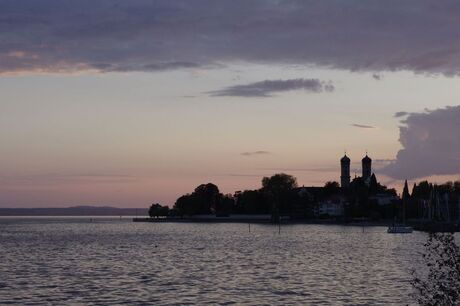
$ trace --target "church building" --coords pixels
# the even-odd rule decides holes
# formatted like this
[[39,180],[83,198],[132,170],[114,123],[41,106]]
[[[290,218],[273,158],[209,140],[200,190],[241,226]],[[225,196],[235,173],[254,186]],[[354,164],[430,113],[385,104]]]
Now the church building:
[[[351,161],[349,157],[345,154],[340,160],[341,170],[341,175],[340,179],[341,185],[342,188],[346,188],[350,187],[351,178],[350,173],[350,165]],[[369,184],[372,173],[372,159],[366,154],[366,155],[362,160],[362,180],[368,184]]]

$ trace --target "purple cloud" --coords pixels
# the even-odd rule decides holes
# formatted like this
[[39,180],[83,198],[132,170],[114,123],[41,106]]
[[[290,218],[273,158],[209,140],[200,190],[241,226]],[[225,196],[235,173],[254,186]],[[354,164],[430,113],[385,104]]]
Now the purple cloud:
[[103,71],[106,72],[114,71],[118,72],[137,71],[151,72],[158,71],[163,71],[181,69],[198,68],[202,67],[201,65],[196,63],[190,62],[158,62],[160,63],[145,64],[137,65],[137,66],[133,64],[129,65],[106,64],[101,64],[93,65],[94,68],[98,68]]
[[175,0],[161,1],[139,0],[123,1],[101,0],[97,1],[85,0],[73,1],[51,0],[0,0],[0,72],[12,72],[24,70],[59,71],[92,69],[100,71],[158,71],[199,67],[213,67],[217,64],[237,61],[244,62],[313,65],[357,71],[407,70],[432,73],[460,74],[460,41],[456,38],[460,33],[458,18],[460,14],[460,3],[456,1],[398,0],[303,1],[289,0],[284,1],[246,0],[219,1],[207,0]]
[[377,128],[375,126],[360,124],[352,123],[354,124],[350,124],[351,126],[364,129],[373,129]]
[[273,95],[273,93],[297,90],[303,90],[316,93],[325,91],[330,92],[334,90],[334,86],[330,82],[326,82],[315,79],[291,79],[287,80],[266,80],[248,84],[231,86],[220,90],[208,92],[211,96],[227,96],[250,97],[269,97]]
[[394,115],[394,117],[398,118],[403,117],[408,115],[410,113],[403,111],[399,111],[401,112],[396,112]]
[[460,129],[460,106],[456,106],[433,110],[420,113],[411,113],[401,122],[405,125],[400,127],[400,142],[403,147],[397,154],[395,161],[383,168],[381,172],[397,179],[410,179],[423,177],[433,175],[445,175],[460,174],[460,138],[457,133]]

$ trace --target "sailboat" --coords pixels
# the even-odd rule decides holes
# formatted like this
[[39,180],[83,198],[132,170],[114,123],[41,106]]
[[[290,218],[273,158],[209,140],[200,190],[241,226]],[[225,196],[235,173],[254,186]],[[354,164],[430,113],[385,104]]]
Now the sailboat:
[[415,229],[420,231],[431,232],[460,232],[460,224],[458,223],[452,222],[450,214],[449,204],[449,200],[448,193],[444,194],[444,200],[440,201],[439,193],[436,185],[431,188],[430,197],[428,201],[424,206],[424,221],[416,226]]
[[409,194],[408,192],[407,181],[406,179],[403,194],[403,204],[402,202],[403,210],[403,224],[399,225],[396,225],[395,222],[396,217],[394,216],[392,225],[388,227],[387,232],[388,233],[394,234],[399,233],[411,233],[413,232],[413,228],[409,226],[406,226],[405,220],[406,214],[405,215],[406,202]]

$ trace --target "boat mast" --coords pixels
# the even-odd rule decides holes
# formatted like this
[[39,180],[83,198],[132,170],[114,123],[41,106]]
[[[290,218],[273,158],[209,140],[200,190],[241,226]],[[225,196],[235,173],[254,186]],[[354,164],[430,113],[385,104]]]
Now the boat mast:
[[403,204],[402,202],[403,209],[403,213],[402,211],[403,217],[402,215],[403,219],[403,224],[405,227],[406,223],[406,198],[404,195],[403,200]]

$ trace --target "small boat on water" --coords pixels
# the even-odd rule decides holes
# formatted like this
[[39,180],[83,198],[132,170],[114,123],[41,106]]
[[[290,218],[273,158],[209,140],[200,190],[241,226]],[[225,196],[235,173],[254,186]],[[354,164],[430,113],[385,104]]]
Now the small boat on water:
[[391,234],[400,233],[411,233],[413,232],[413,228],[409,226],[401,225],[391,225],[393,226],[389,226],[387,230],[387,233],[393,233]]

